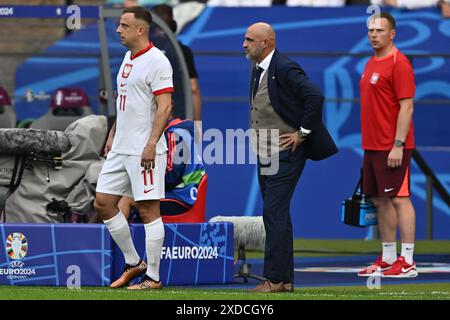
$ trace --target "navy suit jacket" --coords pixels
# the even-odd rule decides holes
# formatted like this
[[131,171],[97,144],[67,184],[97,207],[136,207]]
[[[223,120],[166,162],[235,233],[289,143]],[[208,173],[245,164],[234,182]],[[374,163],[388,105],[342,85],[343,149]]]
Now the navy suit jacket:
[[[338,150],[332,138],[322,122],[322,107],[324,98],[319,89],[309,80],[304,71],[298,64],[282,54],[276,49],[268,69],[268,91],[271,104],[277,114],[288,124],[299,131],[301,127],[312,130],[312,131],[302,145],[304,147],[306,157],[313,160],[322,160],[338,152]],[[252,79],[254,78],[254,74],[252,74]],[[250,87],[250,96],[252,91]]]

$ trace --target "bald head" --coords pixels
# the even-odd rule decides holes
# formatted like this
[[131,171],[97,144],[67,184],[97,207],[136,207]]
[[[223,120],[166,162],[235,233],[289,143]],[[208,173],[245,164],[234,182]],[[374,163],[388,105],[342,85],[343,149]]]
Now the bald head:
[[248,32],[249,31],[251,30],[261,38],[270,40],[273,44],[275,47],[275,32],[270,24],[263,22],[259,22],[252,25],[248,28]]
[[244,41],[243,46],[245,50],[247,58],[255,61],[259,64],[276,46],[276,37],[275,32],[270,24],[263,22],[259,22],[250,26],[247,30]]

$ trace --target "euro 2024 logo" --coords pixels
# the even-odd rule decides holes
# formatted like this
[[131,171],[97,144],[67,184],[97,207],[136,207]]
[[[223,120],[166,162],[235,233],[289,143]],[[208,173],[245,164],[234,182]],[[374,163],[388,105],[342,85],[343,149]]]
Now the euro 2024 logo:
[[26,279],[29,275],[33,276],[37,274],[35,268],[24,268],[24,262],[20,261],[27,255],[28,249],[28,241],[25,235],[18,232],[13,233],[9,234],[6,240],[6,251],[8,255],[12,260],[9,264],[9,268],[6,269],[0,268],[0,276],[6,276],[9,280]]
[[16,233],[18,232],[10,234],[7,238],[6,245],[7,252],[11,259],[15,260],[19,260],[23,259],[26,255],[28,251],[28,242],[26,236],[21,233]]

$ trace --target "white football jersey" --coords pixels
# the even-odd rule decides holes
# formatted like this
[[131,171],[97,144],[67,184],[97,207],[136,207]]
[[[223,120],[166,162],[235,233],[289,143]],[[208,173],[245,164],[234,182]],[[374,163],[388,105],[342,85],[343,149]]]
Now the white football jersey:
[[[117,77],[117,90],[118,94],[116,102],[116,110],[117,114],[116,123],[116,131],[113,144],[111,151],[119,154],[140,156],[149,139],[153,123],[157,108],[156,101],[156,96],[163,93],[173,92],[172,69],[170,62],[164,54],[150,42],[148,47],[132,57],[130,50],[126,53]],[[161,154],[167,152],[167,144],[163,133],[157,144],[156,153]]]

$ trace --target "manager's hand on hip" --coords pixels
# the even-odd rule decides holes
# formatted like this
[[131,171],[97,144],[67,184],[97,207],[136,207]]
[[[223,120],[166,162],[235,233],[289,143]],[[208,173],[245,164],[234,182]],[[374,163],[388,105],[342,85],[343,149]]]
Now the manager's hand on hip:
[[141,158],[141,166],[145,169],[152,169],[155,167],[156,147],[157,146],[151,146],[147,145],[144,149]]
[[287,148],[292,147],[292,151],[294,151],[303,143],[304,139],[299,136],[298,132],[294,132],[294,133],[280,135],[280,147],[285,148]]

